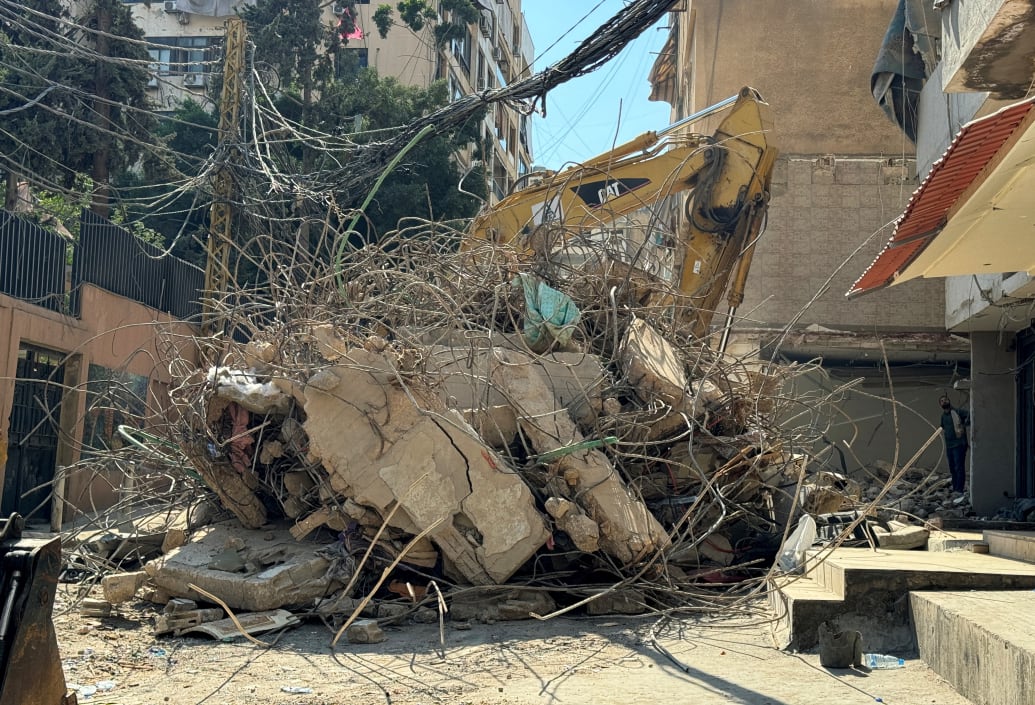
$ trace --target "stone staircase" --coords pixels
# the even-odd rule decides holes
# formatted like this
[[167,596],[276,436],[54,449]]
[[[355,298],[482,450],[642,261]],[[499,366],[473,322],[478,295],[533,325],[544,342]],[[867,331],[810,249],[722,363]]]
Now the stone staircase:
[[[779,579],[769,596],[778,619],[776,634],[781,646],[801,651],[817,646],[817,628],[823,621],[834,620],[840,628],[860,630],[866,651],[907,655],[918,652],[921,659],[976,705],[1035,705],[1035,577],[1035,532],[986,531],[981,535],[940,536],[929,551],[875,551],[863,547],[809,552],[805,576]],[[969,545],[982,540],[989,545],[989,554],[972,553]]]
[[807,650],[817,646],[817,627],[826,620],[834,620],[841,629],[853,629],[862,632],[866,651],[907,654],[916,652],[917,643],[909,608],[909,593],[915,591],[946,590],[1014,590],[1035,588],[1035,565],[992,554],[979,554],[966,551],[943,552],[876,550],[865,548],[840,548],[809,551],[805,575],[778,579],[769,594],[778,621],[775,632],[780,646],[795,650]]

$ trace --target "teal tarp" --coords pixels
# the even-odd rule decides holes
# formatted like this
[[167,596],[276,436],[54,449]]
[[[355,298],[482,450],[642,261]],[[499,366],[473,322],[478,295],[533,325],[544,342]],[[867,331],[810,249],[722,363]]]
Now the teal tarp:
[[514,281],[522,286],[526,305],[526,309],[523,333],[529,345],[534,348],[542,346],[554,341],[563,346],[568,344],[580,319],[580,311],[570,297],[528,274],[522,273]]

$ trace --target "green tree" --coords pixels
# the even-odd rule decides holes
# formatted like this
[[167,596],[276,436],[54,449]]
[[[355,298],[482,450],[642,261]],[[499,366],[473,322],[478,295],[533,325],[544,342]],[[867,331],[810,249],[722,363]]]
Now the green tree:
[[[478,200],[460,192],[456,187],[463,173],[454,156],[457,150],[477,140],[480,120],[474,120],[451,134],[427,138],[413,149],[404,161],[387,178],[365,214],[376,233],[383,233],[396,228],[399,221],[405,217],[444,220],[474,216],[478,206]],[[350,82],[341,82],[328,87],[319,105],[319,121],[312,126],[327,133],[338,127],[342,116],[360,116],[361,129],[355,139],[362,142],[364,134],[377,134],[381,130],[408,123],[446,104],[448,95],[445,81],[437,81],[427,89],[407,86],[390,77],[381,77],[372,69],[364,69]],[[472,179],[466,188],[484,198],[484,180]],[[344,205],[355,207],[358,199],[352,197]]]
[[0,84],[0,165],[6,173],[5,209],[13,211],[18,201],[18,182],[25,178],[36,187],[67,183],[72,177],[61,158],[62,144],[60,139],[65,123],[59,113],[67,99],[61,80],[67,63],[64,58],[66,35],[61,21],[66,15],[59,0],[39,0],[28,5],[6,7],[4,19],[0,23],[0,66],[4,67],[4,75]]
[[[403,25],[416,32],[422,30],[426,24],[433,24],[436,44],[441,46],[451,39],[462,35],[467,30],[467,26],[478,21],[479,11],[470,0],[442,0],[437,4],[444,15],[440,15],[428,0],[399,0],[395,6]],[[373,19],[381,37],[386,38],[392,26],[396,24],[394,17],[394,10],[390,4],[380,4],[374,13]]]
[[[287,118],[319,132],[335,135],[353,131],[352,140],[362,141],[378,131],[403,125],[444,105],[448,99],[445,82],[439,82],[426,89],[406,86],[391,78],[379,77],[373,69],[344,70],[344,61],[334,70],[342,34],[347,34],[349,27],[336,27],[321,21],[321,0],[261,0],[244,12],[257,58],[276,67],[279,74],[281,91],[275,100],[278,111]],[[455,189],[463,173],[452,155],[477,139],[479,119],[459,129],[425,139],[388,178],[366,213],[366,226],[379,234],[396,228],[400,218],[409,216],[441,220],[468,217],[476,211],[479,201]],[[283,154],[291,163],[282,164],[283,172],[309,175],[335,163],[347,163],[348,155],[328,155],[322,146],[297,143]],[[334,194],[340,207],[357,208],[366,194]],[[413,30],[422,14],[403,16]],[[313,204],[312,215],[319,218],[325,210],[324,204]],[[469,4],[469,0],[450,0],[442,5],[458,2]],[[355,17],[354,8],[342,17]]]
[[[134,203],[125,206],[125,216],[128,221],[141,223],[149,229],[160,234],[164,245],[173,246],[175,255],[199,264],[204,264],[205,250],[203,243],[206,236],[209,201],[206,195],[193,189],[178,193],[170,199],[168,184],[182,180],[184,176],[197,174],[206,160],[211,156],[217,144],[217,116],[189,97],[168,116],[159,118],[155,131],[156,138],[165,148],[156,158],[148,159],[142,169],[123,170],[115,181],[116,191],[132,191],[135,195]],[[147,205],[156,200],[163,206],[156,212]]]
[[149,55],[142,42],[144,35],[133,21],[130,8],[119,0],[89,0],[81,9],[77,22],[80,28],[73,36],[81,46],[91,50],[89,60],[77,60],[69,63],[63,79],[89,97],[77,101],[71,110],[77,119],[69,124],[66,131],[66,163],[70,168],[90,174],[94,185],[91,210],[107,218],[111,209],[111,175],[130,168],[138,162],[148,149],[155,146],[153,135],[156,124],[147,93]]

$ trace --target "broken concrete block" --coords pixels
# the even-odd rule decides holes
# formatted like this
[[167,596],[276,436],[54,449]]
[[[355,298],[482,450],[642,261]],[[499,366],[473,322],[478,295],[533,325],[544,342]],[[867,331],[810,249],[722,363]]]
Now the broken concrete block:
[[112,604],[120,604],[133,598],[137,591],[147,579],[147,574],[143,571],[110,574],[102,578],[101,585],[105,599]]
[[658,398],[675,408],[681,408],[686,400],[687,378],[683,363],[679,358],[674,347],[670,344],[652,327],[646,321],[636,318],[628,325],[619,348],[618,359],[626,376],[634,387],[641,400],[648,402]]
[[225,400],[235,402],[248,411],[256,413],[285,415],[289,413],[293,399],[270,382],[259,382],[255,374],[245,371],[220,367],[209,369],[209,380],[215,387],[215,396]]
[[[490,381],[491,351],[487,349],[473,350],[469,347],[432,346],[428,353],[426,378],[447,406],[465,411],[474,410],[480,415],[493,408],[509,409],[509,401]],[[554,353],[547,355],[529,357],[530,363],[539,368],[558,406],[567,410],[578,423],[588,426],[593,423],[603,407],[602,392],[609,379],[597,356],[579,353]],[[499,412],[505,416],[489,419],[500,424],[501,429],[509,432],[509,421],[504,412]],[[480,433],[487,419],[476,418],[472,424]],[[494,438],[486,441],[495,446]]]
[[411,609],[408,605],[395,603],[390,603],[380,602],[376,608],[376,617],[384,623],[391,625],[395,625],[403,623]]
[[163,611],[164,614],[176,614],[191,611],[197,609],[197,603],[193,600],[182,598],[173,598],[168,600]]
[[224,618],[224,611],[220,608],[209,608],[205,609],[196,609],[192,610],[160,615],[156,620],[154,631],[156,635],[172,633],[177,636],[183,633],[183,631],[207,622],[212,622]]
[[[555,469],[567,479],[572,478],[578,504],[599,527],[600,548],[624,564],[630,564],[669,544],[669,536],[641,500],[630,492],[607,457],[600,450],[582,450],[562,457],[554,463]],[[492,380],[507,394],[518,413],[520,425],[535,451],[544,453],[585,440],[566,413],[557,409],[549,389],[536,368],[528,363],[528,355],[496,349]]]
[[168,552],[183,545],[187,542],[187,531],[184,529],[174,528],[167,531],[162,543],[161,550],[163,554]]
[[[322,546],[298,543],[286,532],[274,536],[273,540],[266,541],[266,532],[247,530],[225,525],[218,525],[198,530],[191,542],[145,565],[145,570],[157,586],[174,595],[198,600],[205,599],[187,586],[192,583],[224,600],[232,609],[258,612],[289,606],[309,603],[339,587],[338,580],[327,575],[331,560],[319,553]],[[234,549],[226,549],[227,542],[233,539],[243,540],[243,546],[238,557],[244,572],[230,572],[211,567],[217,558]]]
[[900,550],[909,550],[926,546],[929,535],[929,530],[921,526],[911,526],[892,521],[888,525],[894,530],[890,532],[879,526],[873,526],[873,532],[881,548]]
[[206,485],[215,492],[224,507],[231,511],[246,528],[259,528],[267,522],[266,508],[255,492],[259,486],[259,479],[252,473],[241,474],[226,460],[211,460],[206,454],[196,459],[193,464],[205,481]]
[[145,585],[140,591],[140,598],[158,605],[166,605],[172,599],[168,592],[155,586]]
[[554,519],[559,519],[566,515],[572,508],[572,503],[568,500],[561,498],[549,497],[544,504],[546,510]]
[[274,439],[263,443],[260,449],[259,456],[260,463],[268,465],[278,458],[283,457],[284,453],[284,446],[281,441]]
[[350,643],[359,643],[368,644],[379,643],[385,641],[386,637],[383,631],[375,619],[364,619],[355,621],[346,631],[346,637]]
[[466,422],[473,427],[483,441],[494,448],[499,449],[507,449],[516,437],[518,430],[517,419],[513,409],[508,405],[474,409],[463,409],[462,413]]
[[295,615],[285,610],[272,610],[256,613],[238,614],[236,620],[229,618],[212,621],[206,621],[197,625],[178,630],[178,635],[189,633],[199,633],[208,635],[220,641],[228,641],[242,636],[242,632],[251,635],[298,625],[300,621]]
[[428,624],[437,622],[439,617],[438,612],[434,609],[426,607],[422,607],[418,609],[413,618],[415,622],[423,624]]
[[630,615],[641,614],[647,611],[644,595],[640,591],[631,589],[624,589],[605,594],[586,604],[586,611],[588,615],[595,616],[614,614],[621,614]]
[[87,617],[110,617],[112,610],[112,605],[107,600],[89,599],[83,599],[80,605],[80,615]]
[[324,617],[333,617],[337,616],[346,617],[350,616],[360,605],[360,600],[353,598],[342,593],[330,598],[320,600],[316,606],[316,613]]
[[400,375],[385,356],[354,348],[348,355],[349,365],[332,368],[341,383],[331,391],[306,387],[305,428],[312,452],[321,459],[333,490],[386,516],[397,501],[401,505],[390,524],[412,535],[430,528],[429,537],[466,580],[474,584],[502,583],[511,576],[547,539],[548,533],[527,486],[496,452],[482,442],[458,412],[448,410],[438,396],[417,378],[407,378],[405,391],[398,386]]
[[557,527],[568,535],[579,550],[589,553],[596,552],[600,547],[600,528],[596,522],[581,512],[568,512],[564,517],[557,520]]
[[557,527],[568,535],[579,550],[589,553],[599,550],[599,526],[590,518],[584,514],[578,507],[568,500],[551,496],[545,503],[546,510],[556,521]]

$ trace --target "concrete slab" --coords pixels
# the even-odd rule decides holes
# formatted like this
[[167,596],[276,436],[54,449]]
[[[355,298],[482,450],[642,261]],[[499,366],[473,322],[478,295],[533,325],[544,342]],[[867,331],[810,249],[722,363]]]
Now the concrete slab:
[[619,349],[619,358],[623,371],[638,394],[646,403],[658,397],[674,408],[682,407],[687,397],[687,380],[684,367],[675,350],[665,339],[644,320],[635,318],[628,326]]
[[320,553],[322,544],[298,543],[287,532],[279,532],[270,539],[269,532],[243,529],[226,523],[199,529],[189,543],[146,564],[143,569],[156,585],[169,594],[199,600],[207,598],[188,587],[192,584],[221,598],[233,609],[258,612],[307,604],[340,588],[340,582],[329,574],[330,560]]
[[1035,532],[1029,531],[1005,531],[991,530],[983,532],[984,540],[989,546],[989,554],[1014,560],[1035,563]]
[[[626,485],[606,455],[599,450],[587,449],[564,455],[549,465],[552,472],[564,479],[571,497],[599,527],[600,548],[626,566],[641,560],[656,550],[667,547],[670,540],[665,530],[643,503]],[[496,349],[494,353],[495,364],[490,377],[506,395],[517,412],[520,426],[532,447],[540,454],[577,444],[585,440],[567,413],[558,409],[552,392],[538,369],[529,363],[528,355]]]
[[1035,697],[1031,684],[1035,678],[1035,591],[914,592],[910,594],[910,603],[921,658],[958,691],[977,705],[1034,705]]
[[957,531],[933,531],[927,541],[927,551],[932,552],[970,551],[970,547],[975,543],[983,541],[985,537],[979,532]]
[[[332,490],[387,517],[397,502],[400,507],[389,523],[412,535],[430,529],[429,537],[462,578],[472,584],[504,583],[549,537],[543,517],[536,508],[531,491],[498,454],[485,445],[457,411],[449,409],[419,376],[403,375],[388,357],[359,348],[349,350],[347,359],[314,375],[305,389],[306,430],[312,454],[322,460]],[[551,406],[556,402],[548,389]]]

